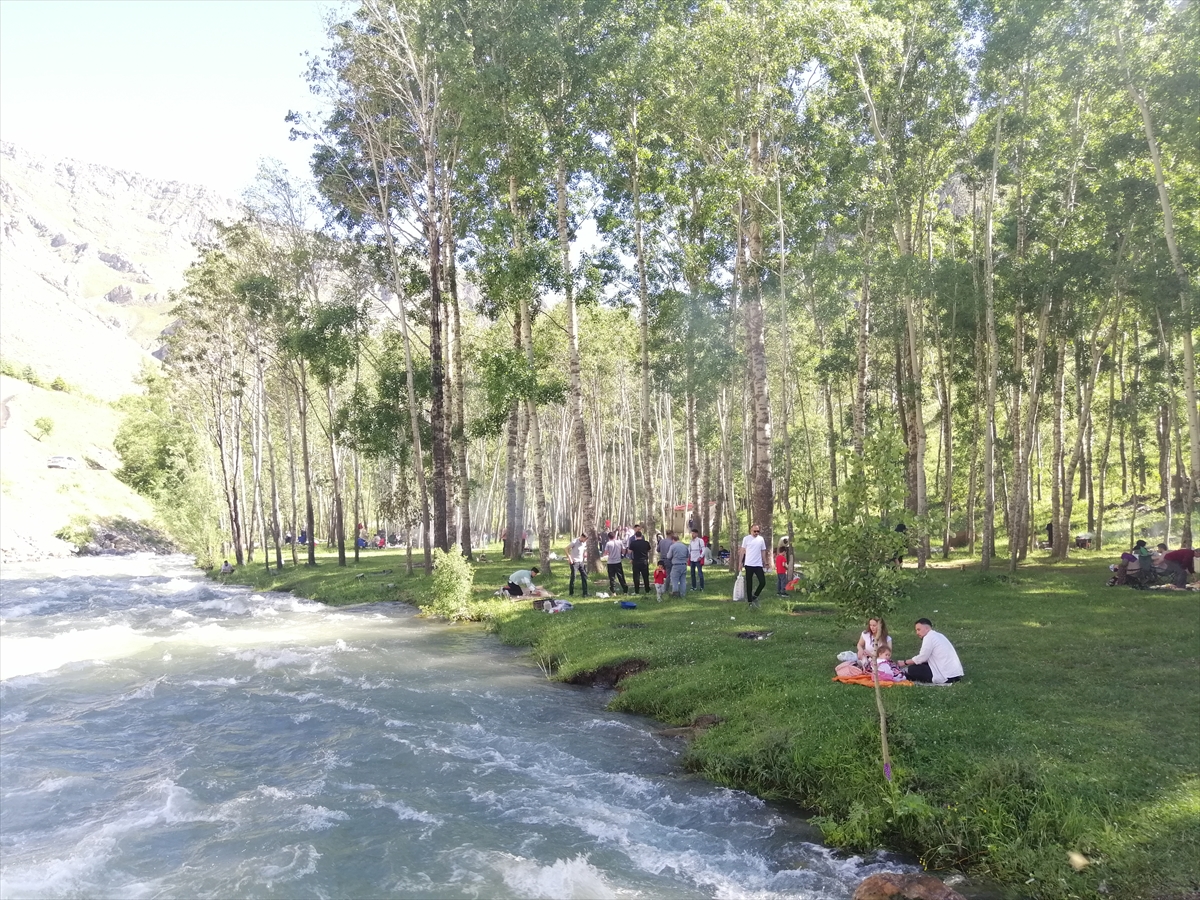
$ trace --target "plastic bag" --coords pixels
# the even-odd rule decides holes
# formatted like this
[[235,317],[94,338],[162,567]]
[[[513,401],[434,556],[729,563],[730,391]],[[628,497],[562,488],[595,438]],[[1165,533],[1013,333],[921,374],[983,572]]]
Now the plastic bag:
[[836,657],[839,662],[853,662],[857,660],[857,653],[851,650],[839,652]]
[[735,579],[733,589],[733,601],[743,601],[745,598],[745,584],[744,573],[739,573]]

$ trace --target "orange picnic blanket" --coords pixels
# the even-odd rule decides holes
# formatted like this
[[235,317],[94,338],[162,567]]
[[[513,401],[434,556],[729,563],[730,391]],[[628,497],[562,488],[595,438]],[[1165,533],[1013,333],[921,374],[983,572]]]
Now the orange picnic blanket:
[[[868,673],[863,673],[855,676],[839,676],[835,675],[832,680],[846,684],[857,684],[870,687],[874,685],[874,680],[872,675]],[[881,687],[904,686],[911,686],[914,684],[910,681],[894,682],[881,679],[879,683]]]

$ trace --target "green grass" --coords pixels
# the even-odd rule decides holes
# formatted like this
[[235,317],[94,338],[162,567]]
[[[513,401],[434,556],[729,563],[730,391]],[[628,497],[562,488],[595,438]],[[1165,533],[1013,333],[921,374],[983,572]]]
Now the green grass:
[[[769,580],[761,612],[730,603],[731,575],[722,569],[710,569],[707,593],[664,602],[641,599],[637,610],[621,610],[612,599],[590,598],[566,614],[546,615],[523,603],[508,603],[490,623],[504,641],[529,647],[547,670],[560,679],[626,659],[646,660],[650,669],[625,680],[610,706],[680,726],[705,713],[726,720],[690,744],[687,766],[716,782],[799,803],[817,814],[828,841],[857,850],[882,845],[915,853],[930,869],[960,868],[999,880],[1015,897],[1187,897],[1200,887],[1200,593],[1105,588],[1107,557],[1085,554],[1083,559],[1050,565],[1036,560],[1012,576],[953,566],[930,570],[890,620],[898,655],[909,656],[919,647],[910,623],[925,615],[956,644],[968,675],[964,682],[951,688],[895,688],[884,691],[895,774],[891,786],[883,779],[873,692],[830,681],[837,651],[853,648],[861,625],[843,620],[827,603],[776,600]],[[302,568],[267,578],[261,569],[241,570],[235,578],[337,604],[387,599],[422,602],[429,586],[423,575],[406,576],[401,552],[373,551],[344,571],[324,555],[317,569]],[[483,599],[505,581],[514,564],[493,561],[476,567],[475,595]],[[565,569],[559,564],[544,584],[565,595]],[[767,641],[738,640],[737,630],[771,629]],[[1068,863],[1072,851],[1090,861],[1080,872]]]

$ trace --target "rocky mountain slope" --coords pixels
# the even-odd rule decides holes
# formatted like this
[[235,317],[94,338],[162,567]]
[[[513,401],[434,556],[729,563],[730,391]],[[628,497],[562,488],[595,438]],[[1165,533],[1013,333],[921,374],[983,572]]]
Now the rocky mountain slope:
[[0,142],[0,355],[9,366],[30,366],[44,381],[60,377],[97,397],[110,398],[129,392],[141,366],[159,346],[161,331],[169,322],[169,292],[182,284],[182,274],[195,257],[195,243],[212,235],[212,220],[235,220],[239,215],[237,205],[204,187],[173,182],[68,159],[53,159],[24,151],[7,142]]
[[[0,375],[0,559],[4,562],[68,554],[72,546],[54,537],[56,533],[82,520],[121,517],[136,521],[150,521],[154,514],[150,503],[116,478],[114,472],[121,465],[112,444],[122,416],[109,404],[87,397],[35,387],[23,381]],[[58,465],[47,465],[53,458]]]

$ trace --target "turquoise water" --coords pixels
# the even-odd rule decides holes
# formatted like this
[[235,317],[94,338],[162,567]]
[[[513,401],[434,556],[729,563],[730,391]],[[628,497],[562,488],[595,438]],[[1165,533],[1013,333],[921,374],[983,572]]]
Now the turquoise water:
[[180,558],[86,559],[4,568],[0,597],[0,897],[758,897],[845,898],[870,871],[905,869],[894,860],[841,857],[822,847],[804,820],[740,792],[722,789],[680,771],[681,742],[655,736],[649,721],[605,711],[606,693],[549,683],[523,653],[504,647],[480,630],[429,623],[401,604],[335,609],[280,594],[257,594],[205,581]]

